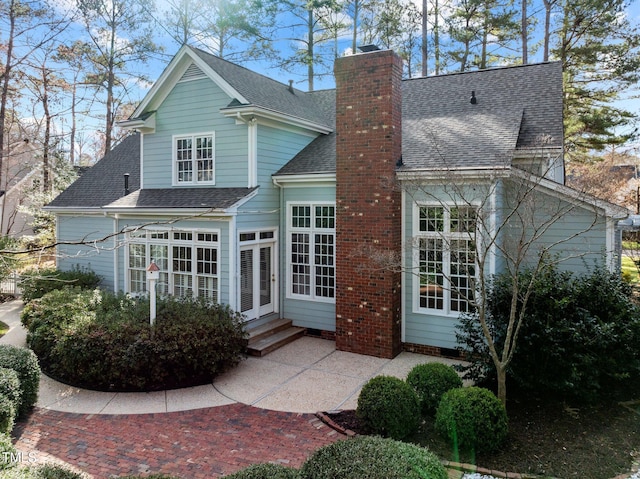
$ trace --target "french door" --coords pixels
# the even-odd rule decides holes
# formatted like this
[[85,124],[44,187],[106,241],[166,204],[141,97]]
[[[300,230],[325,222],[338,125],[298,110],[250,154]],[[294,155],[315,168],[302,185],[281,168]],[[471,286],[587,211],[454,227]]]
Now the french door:
[[241,312],[246,316],[247,320],[255,319],[266,314],[274,312],[274,293],[276,280],[274,262],[274,244],[254,244],[240,246],[240,297]]

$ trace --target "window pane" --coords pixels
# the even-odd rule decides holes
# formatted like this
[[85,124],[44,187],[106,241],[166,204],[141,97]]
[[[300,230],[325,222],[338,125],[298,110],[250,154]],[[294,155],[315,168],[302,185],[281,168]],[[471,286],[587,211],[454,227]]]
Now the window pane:
[[476,224],[476,213],[475,208],[469,207],[457,207],[450,210],[450,232],[474,233]]
[[316,206],[315,211],[316,216],[315,220],[315,224],[316,228],[335,228],[335,207],[331,206]]
[[444,207],[421,207],[419,211],[419,230],[422,232],[444,232]]
[[315,244],[314,265],[315,263],[315,284],[316,296],[333,298],[335,290],[334,245],[334,238],[333,234],[316,234],[314,238]]
[[421,239],[419,243],[419,279],[420,283],[419,296],[420,307],[425,308],[442,310],[444,307],[444,276],[442,268],[443,256],[443,243],[441,239]]
[[292,206],[292,227],[297,228],[311,228],[311,206],[301,206]]
[[296,294],[309,295],[311,282],[310,267],[310,238],[309,234],[293,233],[291,236],[291,250],[292,284],[292,293]]
[[450,262],[451,280],[451,311],[465,312],[469,310],[468,300],[472,299],[474,294],[475,262],[475,244],[469,240],[455,240],[451,242]]
[[177,177],[178,182],[191,182],[193,178],[192,173],[192,141],[189,137],[184,139],[178,139],[176,143]]
[[143,244],[129,244],[129,266],[132,268],[139,268],[146,269],[147,265],[146,258],[146,246]]
[[191,272],[192,268],[192,252],[191,247],[181,246],[173,246],[173,271],[186,272]]

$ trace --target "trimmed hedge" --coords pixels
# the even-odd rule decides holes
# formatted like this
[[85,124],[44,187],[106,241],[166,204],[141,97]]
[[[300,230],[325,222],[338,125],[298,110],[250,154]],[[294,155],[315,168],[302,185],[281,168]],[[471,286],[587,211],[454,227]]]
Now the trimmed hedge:
[[0,394],[0,433],[10,434],[13,429],[14,424],[16,415],[16,408],[14,404],[6,395]]
[[75,472],[61,465],[55,464],[42,464],[44,465],[26,467],[14,468],[9,471],[0,472],[0,479],[87,479],[87,475]]
[[452,446],[465,450],[480,452],[488,452],[495,451],[506,439],[508,431],[508,421],[505,407],[495,395],[489,390],[477,387],[452,389],[444,394],[436,412],[435,430],[450,441]]
[[0,367],[0,394],[6,396],[13,404],[16,410],[20,407],[22,394],[21,385],[17,372],[12,369]]
[[230,475],[224,476],[224,478],[231,479],[299,479],[299,471],[279,464],[264,463],[252,465],[242,470]]
[[363,387],[358,398],[356,414],[366,428],[372,433],[396,439],[402,439],[415,432],[419,427],[421,418],[419,400],[414,390],[405,382],[395,377],[389,376],[378,376],[369,380]]
[[434,414],[439,404],[443,394],[451,389],[462,387],[463,384],[461,379],[453,367],[442,363],[433,362],[429,363],[416,365],[409,373],[407,377],[407,382],[416,392],[420,401],[421,409],[423,415],[430,416]]
[[37,358],[32,350],[11,345],[4,344],[0,346],[0,368],[7,368],[15,371],[20,382],[21,394],[20,404],[16,408],[17,415],[21,416],[28,412],[37,402],[40,377],[41,373]]
[[149,323],[149,299],[138,299],[122,294],[116,295],[98,290],[90,291],[76,289],[55,290],[36,301],[23,311],[22,322],[28,326],[27,343],[39,357],[44,372],[63,382],[91,389],[114,391],[150,391],[192,386],[209,383],[220,373],[238,364],[243,357],[246,346],[246,335],[241,315],[232,311],[228,306],[207,303],[201,300],[170,297],[158,299],[156,324],[152,328]]
[[[18,454],[16,449],[12,442],[11,438],[8,434],[0,433],[0,471],[4,471],[12,469],[17,465],[15,458],[17,458]],[[11,477],[9,476],[3,476],[6,477]]]
[[51,291],[68,287],[79,287],[82,289],[94,289],[101,283],[101,277],[91,270],[78,268],[68,271],[62,271],[55,268],[47,268],[27,272],[22,275],[19,286],[21,290],[23,302],[27,303],[35,299],[40,298]]
[[394,440],[371,436],[358,436],[351,439],[340,441],[318,449],[305,463],[300,470],[300,479],[447,479],[447,473],[437,456],[427,449],[415,445]]

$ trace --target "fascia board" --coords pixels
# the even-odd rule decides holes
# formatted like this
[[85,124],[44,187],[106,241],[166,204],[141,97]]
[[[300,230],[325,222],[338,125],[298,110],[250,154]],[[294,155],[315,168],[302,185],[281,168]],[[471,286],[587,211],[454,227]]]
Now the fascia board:
[[283,114],[279,112],[265,108],[256,106],[241,106],[239,107],[231,107],[221,109],[221,113],[225,116],[231,118],[243,117],[249,115],[255,116],[258,120],[263,119],[280,122],[297,127],[317,132],[323,134],[327,134],[333,131],[331,127],[301,118]]

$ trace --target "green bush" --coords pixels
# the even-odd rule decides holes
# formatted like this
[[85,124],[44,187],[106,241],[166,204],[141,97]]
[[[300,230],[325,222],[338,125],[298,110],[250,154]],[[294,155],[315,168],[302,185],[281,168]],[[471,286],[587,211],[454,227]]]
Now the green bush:
[[358,399],[356,414],[366,429],[375,434],[396,439],[402,439],[416,431],[419,427],[421,418],[419,400],[414,390],[405,382],[395,377],[389,376],[378,376],[371,379],[363,386]]
[[318,449],[305,463],[300,470],[300,478],[305,479],[447,479],[447,474],[438,457],[427,449],[415,445],[394,440],[371,436],[358,436],[351,439],[340,441]]
[[[532,281],[530,272],[523,273],[520,279],[520,290],[532,283],[532,291],[525,312],[514,355],[508,370],[508,376],[516,390],[522,391],[528,396],[542,396],[573,402],[596,402],[604,398],[628,392],[628,384],[640,381],[640,310],[633,300],[631,288],[616,274],[600,269],[579,276],[550,267]],[[477,381],[495,379],[495,369],[489,355],[487,346],[476,316],[462,317],[457,340],[464,346],[466,358],[470,363],[464,377]],[[489,328],[500,351],[503,345],[509,318],[513,288],[510,276],[499,276],[494,279],[487,301]]]
[[23,323],[28,324],[27,343],[39,357],[43,370],[53,377],[64,382],[91,389],[126,391],[145,391],[169,389],[209,383],[220,373],[237,364],[242,359],[246,344],[246,336],[241,315],[232,311],[230,307],[198,300],[167,297],[158,300],[156,324],[152,328],[149,323],[149,300],[144,298],[137,299],[121,294],[117,295],[96,290],[65,289],[49,293],[33,303],[23,314]]
[[20,406],[22,393],[20,381],[17,372],[12,369],[0,367],[0,394],[6,396],[12,403],[16,411]]
[[430,363],[416,365],[409,373],[407,377],[407,382],[416,392],[420,401],[422,414],[430,416],[434,414],[443,394],[451,389],[462,387],[462,381],[456,371],[451,366],[441,363],[434,362]]
[[0,433],[10,434],[13,429],[14,424],[16,415],[16,409],[15,404],[6,396],[0,393]]
[[94,272],[90,270],[77,268],[69,271],[62,271],[55,268],[47,268],[27,272],[23,274],[19,286],[21,290],[23,302],[27,303],[35,299],[40,298],[51,291],[68,287],[78,287],[82,289],[94,289],[100,284],[101,278]]
[[230,479],[299,479],[299,473],[297,470],[277,464],[264,463],[262,464],[255,464],[235,473],[224,477]]
[[505,441],[508,431],[508,421],[505,407],[495,395],[489,390],[477,387],[451,389],[443,395],[436,413],[435,430],[451,442],[453,446],[465,451],[488,452],[494,451]]
[[4,433],[0,433],[0,470],[8,470],[13,468],[17,465],[18,461],[18,452],[13,444],[9,435]]
[[85,475],[73,471],[63,466],[55,464],[45,464],[43,465],[32,468],[34,479],[82,479],[86,477]]
[[14,370],[17,374],[21,388],[20,403],[16,410],[17,415],[20,416],[26,413],[36,404],[38,396],[39,384],[41,372],[36,355],[30,349],[4,344],[0,346],[0,368],[8,368]]

